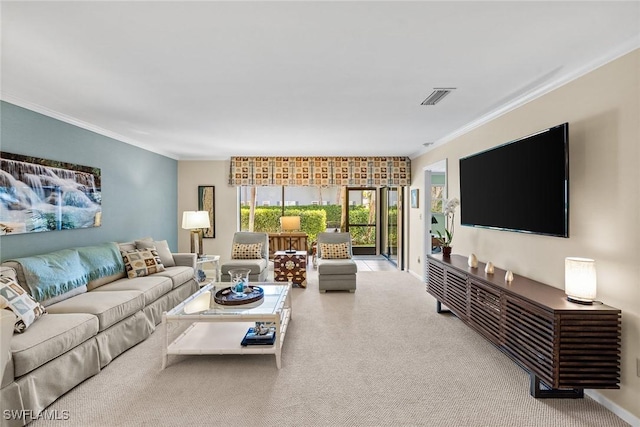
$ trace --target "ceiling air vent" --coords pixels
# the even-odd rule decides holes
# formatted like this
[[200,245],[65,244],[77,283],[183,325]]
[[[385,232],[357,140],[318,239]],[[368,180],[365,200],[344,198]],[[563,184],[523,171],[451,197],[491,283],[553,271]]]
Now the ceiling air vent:
[[434,88],[434,90],[420,105],[435,105],[456,88]]

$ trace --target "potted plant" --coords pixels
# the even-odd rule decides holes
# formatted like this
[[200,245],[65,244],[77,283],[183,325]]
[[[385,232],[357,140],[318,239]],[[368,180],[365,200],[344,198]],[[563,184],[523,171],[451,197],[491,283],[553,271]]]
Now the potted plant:
[[455,210],[460,203],[459,199],[454,197],[454,198],[447,200],[444,206],[443,210],[445,221],[445,232],[444,236],[438,229],[438,239],[442,246],[442,250],[443,256],[449,256],[451,253],[451,245],[454,233],[454,224]]

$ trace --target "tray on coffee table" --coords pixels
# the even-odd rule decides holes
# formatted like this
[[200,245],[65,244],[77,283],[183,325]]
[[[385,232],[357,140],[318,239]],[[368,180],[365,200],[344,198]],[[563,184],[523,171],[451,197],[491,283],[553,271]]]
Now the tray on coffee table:
[[240,305],[247,304],[258,301],[264,298],[264,292],[261,287],[250,285],[246,285],[244,294],[240,295],[235,294],[230,287],[224,288],[215,293],[214,300],[217,304],[224,305]]

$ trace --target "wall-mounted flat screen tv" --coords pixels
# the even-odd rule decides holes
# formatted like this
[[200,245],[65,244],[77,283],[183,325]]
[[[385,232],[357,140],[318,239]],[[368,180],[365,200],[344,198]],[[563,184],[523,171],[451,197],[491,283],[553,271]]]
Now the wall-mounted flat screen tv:
[[563,237],[569,237],[569,176],[568,123],[559,125],[473,155],[460,159],[460,201],[462,225]]

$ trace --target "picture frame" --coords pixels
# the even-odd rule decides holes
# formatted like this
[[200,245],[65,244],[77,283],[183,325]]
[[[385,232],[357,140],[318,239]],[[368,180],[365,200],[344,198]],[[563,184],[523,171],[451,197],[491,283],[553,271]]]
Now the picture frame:
[[7,235],[99,227],[102,223],[102,192],[100,168],[0,151],[0,168],[3,178],[0,187],[0,235]]
[[209,218],[211,227],[203,230],[203,238],[215,238],[215,186],[204,185],[202,186],[198,186],[198,211],[207,211],[209,214]]
[[410,194],[411,198],[411,208],[418,208],[419,206],[419,194],[418,189],[412,189]]

